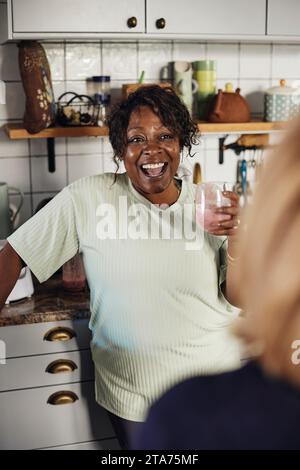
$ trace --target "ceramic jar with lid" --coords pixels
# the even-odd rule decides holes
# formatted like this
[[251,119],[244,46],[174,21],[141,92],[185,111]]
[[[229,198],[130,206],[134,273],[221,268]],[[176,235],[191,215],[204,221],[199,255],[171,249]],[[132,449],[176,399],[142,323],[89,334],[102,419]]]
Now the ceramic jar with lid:
[[271,122],[278,121],[286,121],[293,118],[300,110],[300,88],[286,86],[286,80],[280,80],[279,86],[273,87],[267,90],[265,94],[264,101],[264,115],[265,121]]

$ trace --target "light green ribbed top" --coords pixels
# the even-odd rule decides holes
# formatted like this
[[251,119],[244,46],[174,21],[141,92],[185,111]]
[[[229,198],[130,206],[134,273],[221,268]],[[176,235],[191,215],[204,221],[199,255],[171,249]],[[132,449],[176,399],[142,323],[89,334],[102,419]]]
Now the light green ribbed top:
[[[183,180],[181,192],[177,202],[161,211],[137,192],[126,174],[119,175],[115,184],[113,173],[83,178],[66,187],[49,203],[8,238],[8,241],[28,265],[40,282],[47,280],[59,267],[76,254],[79,250],[82,254],[91,294],[90,306],[91,312],[90,326],[93,338],[91,346],[96,372],[96,400],[105,408],[119,416],[130,420],[143,421],[152,402],[174,384],[186,378],[199,374],[206,374],[237,368],[240,364],[239,344],[228,330],[240,311],[229,304],[222,294],[220,287],[226,276],[226,239],[210,235],[200,230],[203,240],[202,245],[196,249],[191,249],[190,233],[178,237],[178,217],[185,206],[193,207],[188,217],[194,228],[194,211],[195,185]],[[157,236],[159,226],[164,234],[171,234],[171,238],[164,235]],[[127,206],[126,218],[120,208]],[[148,235],[150,223],[152,238]]]

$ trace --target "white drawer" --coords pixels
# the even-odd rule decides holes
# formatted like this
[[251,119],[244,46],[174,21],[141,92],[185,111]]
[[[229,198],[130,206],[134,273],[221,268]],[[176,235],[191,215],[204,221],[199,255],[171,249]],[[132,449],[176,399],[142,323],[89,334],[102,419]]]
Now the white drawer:
[[62,446],[58,446],[49,448],[44,448],[39,450],[122,450],[119,443],[117,439],[104,439],[106,440],[87,442],[79,443]]
[[[35,449],[103,439],[114,438],[115,436],[106,412],[95,402],[94,393],[94,381],[52,387],[48,387],[0,393],[0,449]],[[63,391],[75,393],[78,398],[74,403],[55,405],[47,403],[49,397],[58,392]]]
[[94,368],[90,350],[80,350],[80,351],[34,356],[29,356],[21,358],[15,358],[7,359],[6,364],[0,366],[0,392],[5,391],[44,386],[48,386],[90,380],[94,380]]
[[[88,319],[81,319],[83,320],[48,322],[31,324],[8,326],[0,328],[0,340],[4,341],[6,349],[6,356],[7,358],[54,353],[83,349],[88,349],[91,338],[91,333],[88,327]],[[47,334],[52,331],[56,336],[65,337],[74,335],[71,339],[65,340],[56,340],[48,341],[44,339]]]

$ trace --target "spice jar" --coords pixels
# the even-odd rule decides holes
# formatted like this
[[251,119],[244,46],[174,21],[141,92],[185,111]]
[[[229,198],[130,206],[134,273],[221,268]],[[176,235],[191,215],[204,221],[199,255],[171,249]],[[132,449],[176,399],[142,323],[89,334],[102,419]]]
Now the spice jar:
[[111,94],[110,87],[110,76],[93,76],[92,79],[93,82],[94,100],[97,104],[102,104],[109,107]]
[[86,278],[82,258],[80,254],[78,253],[71,259],[63,265],[63,286],[66,290],[75,292],[84,290],[86,285]]

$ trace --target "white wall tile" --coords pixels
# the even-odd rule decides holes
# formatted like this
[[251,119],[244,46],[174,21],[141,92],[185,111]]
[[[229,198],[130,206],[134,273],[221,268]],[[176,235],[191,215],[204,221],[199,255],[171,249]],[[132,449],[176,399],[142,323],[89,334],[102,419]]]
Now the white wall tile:
[[15,119],[22,119],[24,114],[25,108],[25,95],[23,89],[22,83],[18,82],[14,83],[6,83],[6,105],[0,105],[0,120]]
[[45,50],[48,60],[51,71],[51,75],[52,81],[57,80],[65,80],[65,62],[64,43],[44,43],[43,46]]
[[216,60],[217,64],[217,78],[238,77],[239,71],[239,53],[238,44],[217,44],[209,43],[207,46],[207,59],[212,60]]
[[271,76],[271,45],[255,44],[241,44],[240,51],[240,78],[254,78],[258,79],[267,78],[269,79]]
[[66,82],[64,81],[53,81],[52,83],[53,87],[53,91],[55,99],[55,101],[59,101],[58,100],[62,94],[66,91]]
[[77,80],[84,79],[96,75],[101,75],[101,52],[100,43],[78,43],[72,44],[68,43],[66,46],[66,76],[67,80]]
[[5,128],[0,128],[0,158],[15,157],[24,157],[28,158],[28,140],[13,140],[9,139],[4,129]]
[[68,138],[67,143],[68,155],[77,155],[96,154],[100,155],[102,152],[102,139],[99,137],[89,137],[85,138]]
[[137,63],[137,43],[103,43],[102,47],[103,61],[103,75],[110,75],[112,80],[123,80],[130,79],[137,80],[138,76]]
[[206,45],[202,43],[185,43],[175,42],[173,46],[173,54],[172,61],[187,61],[191,62],[199,60],[202,60],[206,58]]
[[272,77],[280,79],[293,78],[299,78],[300,66],[300,50],[299,45],[275,44],[273,46],[272,69]]
[[85,176],[89,176],[97,174],[102,173],[102,164],[101,160],[102,156],[98,154],[94,155],[76,156],[68,157],[69,184],[70,183]]
[[[47,156],[47,143],[46,139],[31,139],[30,142],[30,152],[31,156]],[[56,155],[60,155],[61,156],[66,154],[66,139],[64,138],[56,138],[55,141],[55,151]]]
[[164,43],[140,43],[138,53],[138,61],[139,73],[144,70],[145,72],[145,79],[157,81],[160,80],[162,72],[162,68],[168,65],[168,62],[172,61],[172,47],[171,42],[166,42]]
[[29,161],[29,158],[0,158],[0,181],[5,182],[10,186],[14,186],[24,192],[30,192],[30,184]]
[[224,163],[220,165],[218,161],[219,156],[217,150],[206,150],[205,171],[205,181],[221,181],[236,182],[236,171],[238,158],[232,150],[227,150],[224,157]]
[[6,44],[0,47],[0,80],[20,81],[21,79],[19,70],[18,59],[18,49],[17,44]]
[[246,99],[250,107],[251,113],[256,114],[263,114],[264,108],[264,94],[270,86],[270,80],[248,80],[243,79],[240,82],[241,93]]
[[55,161],[56,165],[56,170],[53,174],[48,171],[48,159],[45,157],[31,157],[32,186],[33,192],[48,191],[58,191],[62,189],[67,184],[66,175],[66,157],[57,156]]

